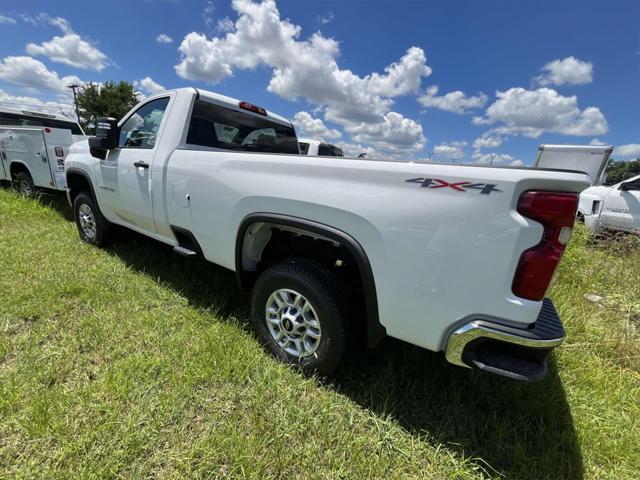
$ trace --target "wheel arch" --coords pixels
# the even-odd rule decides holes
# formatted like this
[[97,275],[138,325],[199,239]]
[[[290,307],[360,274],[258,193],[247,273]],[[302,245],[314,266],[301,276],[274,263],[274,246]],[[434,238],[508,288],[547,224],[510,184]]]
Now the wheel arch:
[[243,265],[243,255],[246,235],[249,228],[256,223],[262,223],[274,226],[281,226],[295,229],[315,237],[321,237],[344,246],[356,262],[364,293],[367,341],[370,347],[377,345],[386,335],[386,330],[379,320],[377,296],[374,275],[366,252],[357,240],[347,233],[334,227],[307,219],[293,216],[269,213],[255,213],[246,216],[241,222],[237,232],[235,248],[235,266],[237,282],[242,291],[248,291],[251,285],[251,278]]
[[71,207],[73,208],[73,203],[76,195],[83,191],[89,191],[98,210],[98,220],[103,228],[107,231],[110,227],[110,224],[102,212],[94,187],[89,174],[83,170],[76,168],[67,168],[65,174],[67,185],[67,198]]
[[70,202],[71,204],[76,194],[82,191],[87,191],[87,186],[97,205],[97,197],[90,176],[83,170],[76,168],[68,168],[65,173],[67,188]]
[[15,175],[22,171],[26,171],[30,176],[33,180],[33,175],[28,165],[20,160],[13,160],[9,166],[9,172],[11,179],[15,179]]

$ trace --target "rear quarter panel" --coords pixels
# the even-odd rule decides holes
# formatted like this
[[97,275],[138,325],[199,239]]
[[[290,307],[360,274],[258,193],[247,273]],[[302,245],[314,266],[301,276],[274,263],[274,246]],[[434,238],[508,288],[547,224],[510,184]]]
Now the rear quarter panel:
[[[515,210],[517,199],[524,190],[537,189],[578,192],[589,184],[585,175],[531,170],[502,169],[293,156],[179,149],[172,154],[167,171],[167,222],[193,231],[207,259],[235,270],[235,246],[239,225],[247,215],[255,213],[277,213],[311,220],[337,228],[355,238],[367,253],[375,278],[380,318],[389,335],[432,350],[441,350],[450,328],[469,315],[492,316],[518,325],[534,322],[542,304],[518,298],[511,293],[511,282],[521,252],[541,240],[542,228],[538,223],[521,217]],[[418,178],[437,178],[450,183],[465,181],[493,184],[501,191],[482,195],[479,190],[456,190],[452,188],[424,188],[421,183],[406,181]],[[191,195],[187,205],[181,198]]]

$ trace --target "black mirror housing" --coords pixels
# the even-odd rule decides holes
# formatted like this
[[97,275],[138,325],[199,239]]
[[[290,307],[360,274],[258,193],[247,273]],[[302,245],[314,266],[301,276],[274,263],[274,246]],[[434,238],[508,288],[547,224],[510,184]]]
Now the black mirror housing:
[[108,151],[117,148],[118,144],[118,134],[117,119],[110,117],[99,117],[97,120],[96,136],[88,139],[91,155],[97,158],[105,159]]

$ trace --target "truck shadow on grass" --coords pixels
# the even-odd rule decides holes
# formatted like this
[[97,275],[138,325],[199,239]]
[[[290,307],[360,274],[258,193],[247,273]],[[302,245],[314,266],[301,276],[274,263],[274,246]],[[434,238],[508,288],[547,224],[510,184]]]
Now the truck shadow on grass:
[[[326,384],[378,416],[398,423],[419,441],[424,441],[469,458],[489,475],[520,479],[561,478],[579,479],[583,477],[583,462],[566,395],[553,361],[546,380],[532,384],[522,384],[453,366],[446,362],[443,355],[427,351],[397,340],[387,339],[375,350],[357,349],[347,357],[343,368]],[[175,255],[171,248],[127,231],[121,240],[106,248],[108,253],[117,257],[128,266],[154,278],[183,295],[194,306],[248,329],[248,298],[237,290],[234,273],[199,260],[187,259]],[[41,199],[56,210],[66,219],[72,221],[69,207],[62,201]]]

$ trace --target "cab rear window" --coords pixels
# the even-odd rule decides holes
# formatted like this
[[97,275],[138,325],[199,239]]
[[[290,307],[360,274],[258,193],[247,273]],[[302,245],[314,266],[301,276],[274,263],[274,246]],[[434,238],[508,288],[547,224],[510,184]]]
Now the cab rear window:
[[196,100],[193,109],[187,136],[187,144],[238,151],[291,154],[299,154],[297,139],[293,127],[275,122],[266,117],[245,113],[201,100]]
[[343,152],[340,148],[333,145],[327,144],[319,144],[318,155],[321,156],[336,156],[341,157],[343,156]]
[[306,142],[299,142],[299,146],[300,154],[307,155],[309,150],[310,144]]

